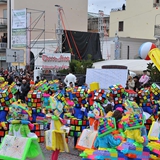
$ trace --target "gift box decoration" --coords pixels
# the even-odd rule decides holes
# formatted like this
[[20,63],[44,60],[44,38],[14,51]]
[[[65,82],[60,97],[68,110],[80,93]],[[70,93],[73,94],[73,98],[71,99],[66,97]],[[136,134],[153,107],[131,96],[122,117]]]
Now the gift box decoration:
[[52,80],[48,82],[49,85],[51,90],[54,91],[54,92],[59,90],[59,80]]
[[8,122],[4,122],[6,127],[6,129],[5,131],[2,124],[4,123],[1,123],[0,126],[0,144],[5,136],[6,135],[8,134],[9,130],[9,123]]
[[86,129],[89,125],[89,121],[87,120],[79,120],[75,118],[71,118],[68,122],[67,124],[70,125],[70,129],[69,136],[74,137],[79,137],[84,129]]

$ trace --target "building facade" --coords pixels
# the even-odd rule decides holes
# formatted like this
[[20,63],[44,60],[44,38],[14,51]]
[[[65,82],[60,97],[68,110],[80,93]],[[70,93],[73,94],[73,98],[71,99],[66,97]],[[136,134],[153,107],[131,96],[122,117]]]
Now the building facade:
[[[12,10],[32,9],[30,10],[33,10],[28,12],[32,12],[30,23],[35,23],[31,21],[34,19],[39,18],[36,14],[37,11],[45,11],[45,15],[40,19],[43,19],[36,24],[35,24],[37,29],[40,28],[44,28],[45,30],[45,36],[41,37],[43,38],[36,39],[42,43],[42,39],[44,39],[48,41],[44,42],[47,49],[44,51],[48,52],[51,50],[54,52],[56,49],[55,44],[53,45],[52,46],[53,40],[56,44],[55,40],[57,39],[56,30],[56,29],[58,25],[58,11],[56,5],[60,5],[63,9],[62,15],[63,19],[63,23],[62,25],[63,29],[69,30],[80,31],[87,31],[88,7],[88,0],[70,0],[69,4],[67,0],[47,0],[44,4],[44,0],[27,0],[29,1],[23,0],[0,0],[0,36],[4,37],[3,39],[4,42],[0,42],[0,68],[2,65],[5,69],[7,67],[6,58],[6,51],[5,51],[7,47],[9,48],[13,45],[9,42],[11,42],[12,34],[10,31],[12,20],[8,17],[12,17]],[[34,48],[31,48],[31,52],[32,52],[34,57],[39,57],[38,56],[39,48],[37,45],[40,43],[37,43]],[[30,34],[31,38],[31,42],[32,41],[37,37],[36,31]],[[19,49],[24,49],[24,50],[26,54],[26,49],[25,47],[23,48],[16,48]],[[37,59],[39,58],[36,58],[35,62],[35,64]],[[25,64],[21,64],[22,67]],[[6,39],[8,43],[7,45],[6,41]]]
[[111,10],[110,15],[110,31],[109,33],[110,37],[114,37],[115,33],[117,32],[120,38],[121,37],[139,38],[146,39],[155,39],[155,34],[154,29],[155,31],[155,25],[159,25],[160,23],[160,15],[157,14],[159,14],[160,6],[160,1],[158,0],[126,0],[126,5],[124,9],[120,8],[114,9]]

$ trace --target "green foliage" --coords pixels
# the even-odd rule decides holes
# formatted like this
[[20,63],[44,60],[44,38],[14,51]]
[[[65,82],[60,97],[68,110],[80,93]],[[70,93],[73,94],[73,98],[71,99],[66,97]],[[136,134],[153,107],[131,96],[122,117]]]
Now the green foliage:
[[[86,74],[86,69],[88,68],[92,68],[93,65],[92,56],[89,54],[88,53],[87,60],[74,60],[76,59],[71,60],[70,65],[69,63],[69,67],[71,72],[75,74]],[[59,73],[66,73],[66,75],[69,71],[69,70],[60,70]]]
[[160,82],[160,72],[157,68],[153,63],[148,63],[147,66],[147,70],[150,74],[151,80],[153,82]]

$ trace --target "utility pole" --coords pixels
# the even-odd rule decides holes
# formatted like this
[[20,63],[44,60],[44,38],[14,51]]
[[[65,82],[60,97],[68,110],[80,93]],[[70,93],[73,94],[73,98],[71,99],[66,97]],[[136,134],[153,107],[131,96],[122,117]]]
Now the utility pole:
[[99,10],[99,11],[98,15],[99,13],[98,20],[98,32],[100,37],[101,49],[102,55],[103,53],[103,48],[104,34],[104,12],[101,10]]
[[61,11],[64,9],[59,5],[55,5],[55,7],[57,7],[58,21],[58,25],[56,29],[56,31],[58,42],[58,46],[57,49],[58,47],[57,51],[58,53],[62,53],[62,39],[63,31],[61,21]]

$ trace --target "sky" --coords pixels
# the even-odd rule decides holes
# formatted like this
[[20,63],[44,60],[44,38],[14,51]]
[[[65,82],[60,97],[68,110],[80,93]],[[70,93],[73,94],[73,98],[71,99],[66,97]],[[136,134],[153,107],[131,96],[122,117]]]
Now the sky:
[[91,12],[98,13],[99,9],[100,10],[104,11],[105,14],[110,14],[111,9],[114,8],[121,8],[122,6],[125,2],[125,0],[88,0],[88,12]]

